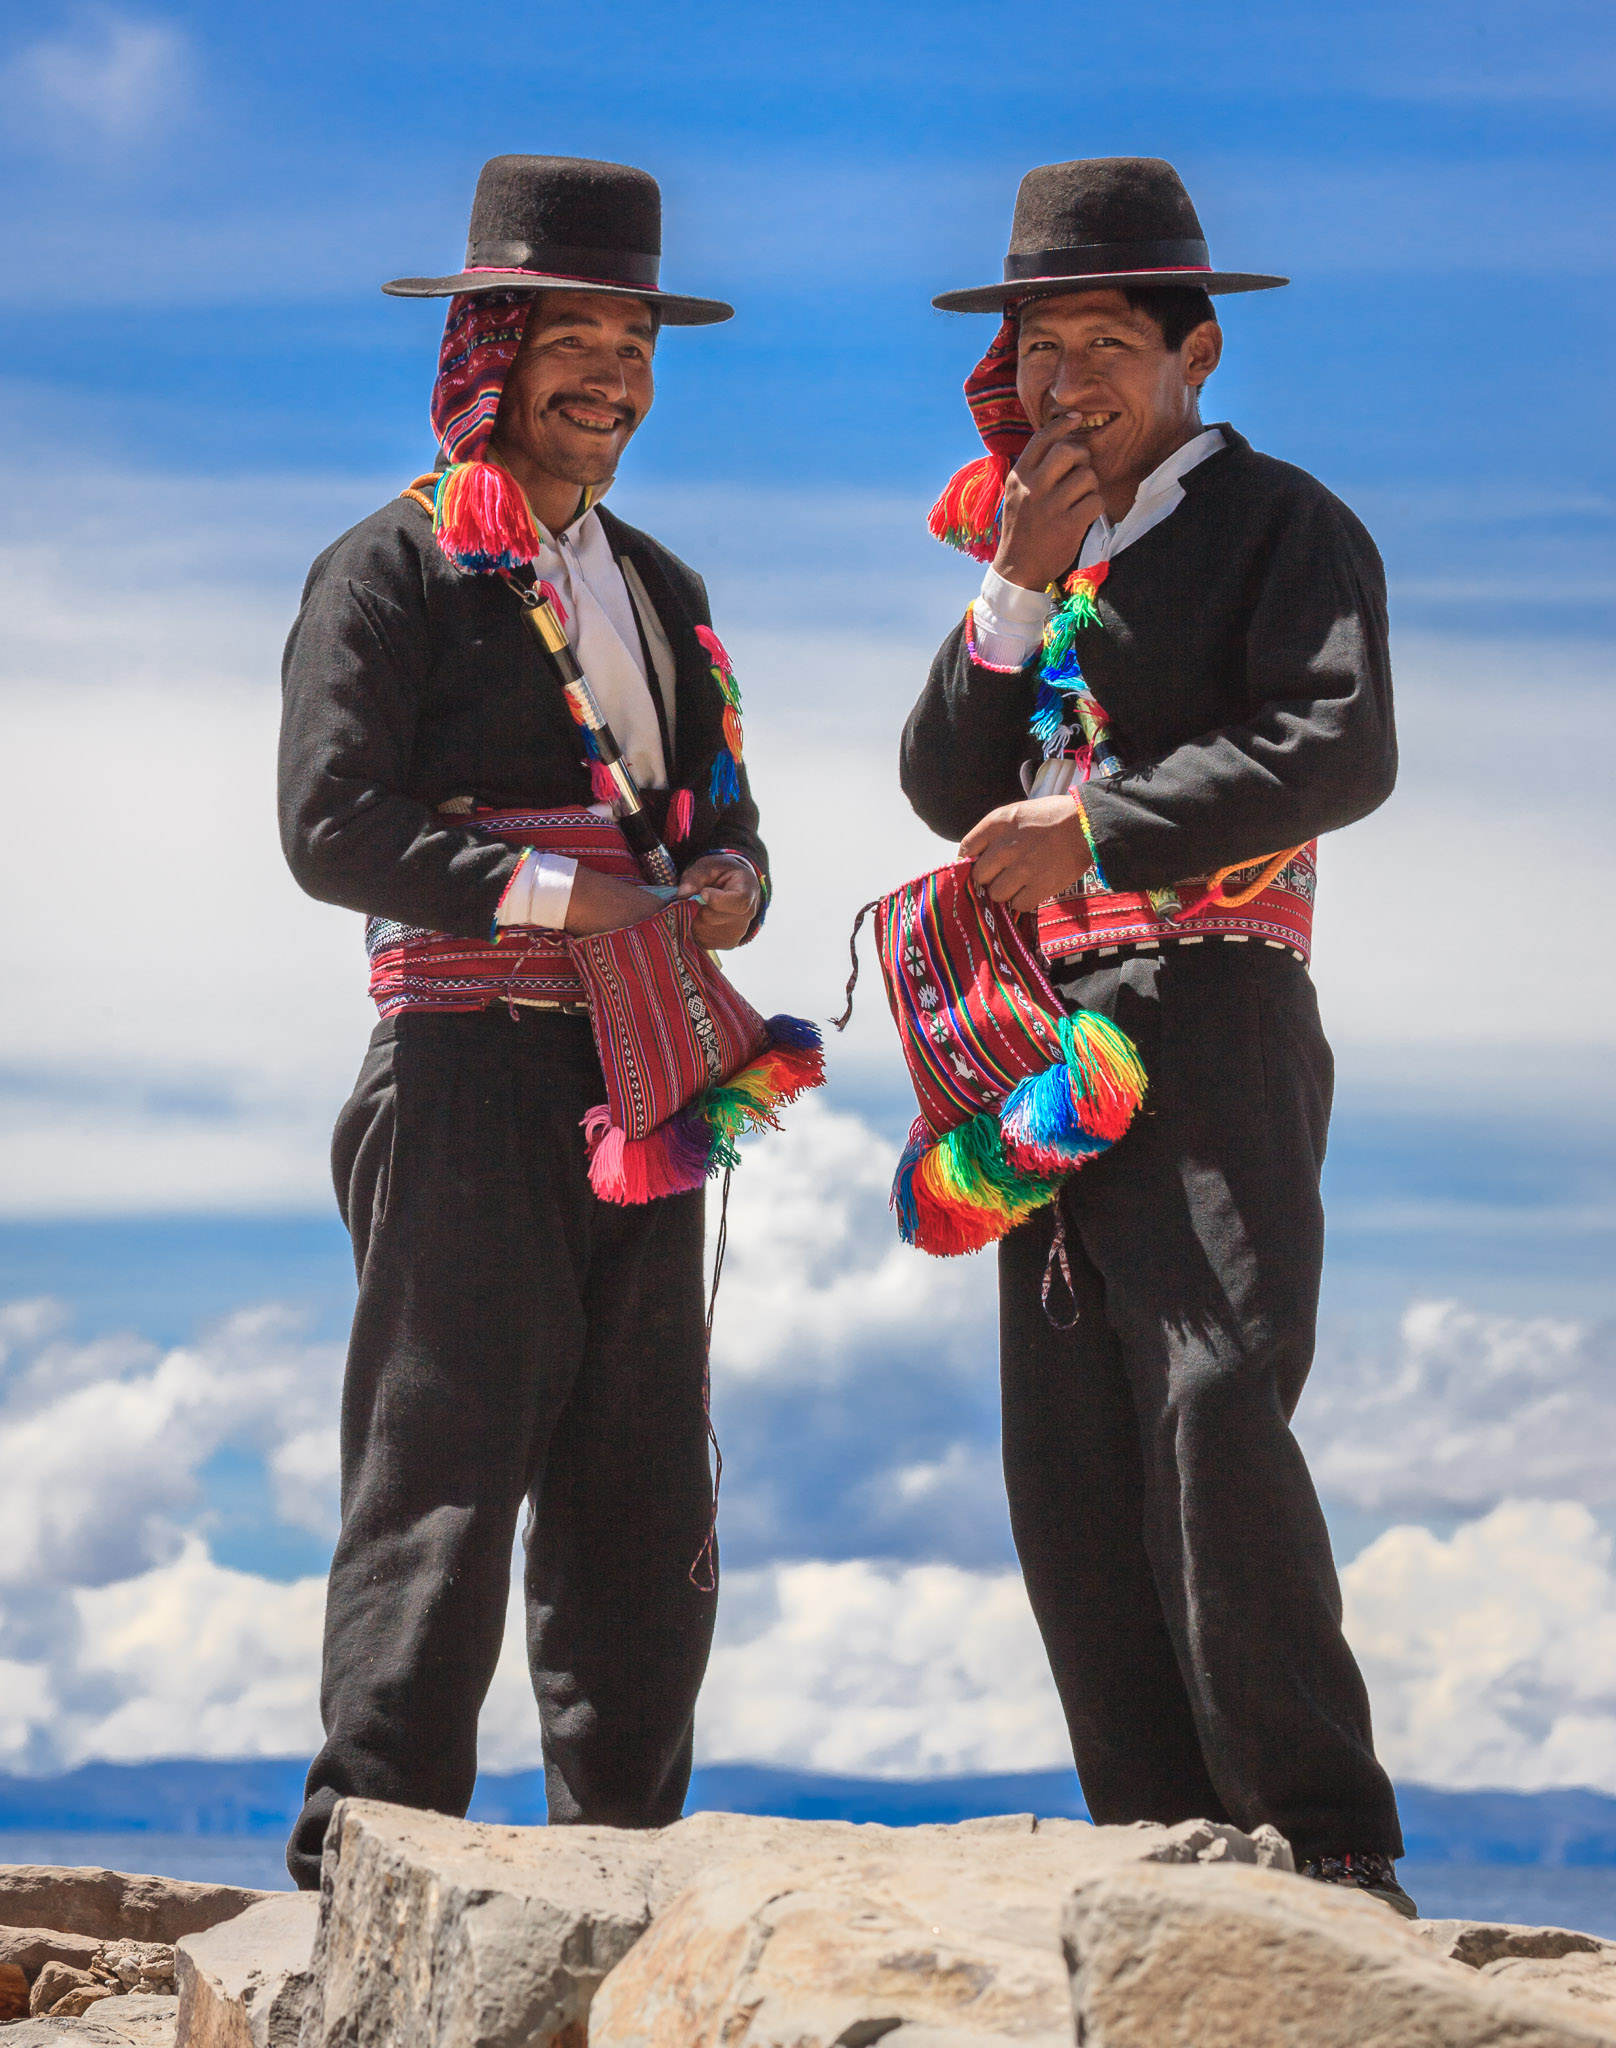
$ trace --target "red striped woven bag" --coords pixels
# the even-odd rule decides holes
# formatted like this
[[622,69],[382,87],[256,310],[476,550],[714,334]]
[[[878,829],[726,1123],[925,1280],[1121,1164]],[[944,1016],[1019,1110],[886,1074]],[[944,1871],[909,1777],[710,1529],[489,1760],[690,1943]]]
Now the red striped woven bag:
[[920,1110],[895,1177],[892,1199],[903,1240],[940,1256],[974,1251],[998,1239],[1055,1196],[1064,1178],[1124,1136],[1143,1094],[1146,1079],[1130,1040],[1109,1020],[1093,1012],[1067,1013],[1014,916],[973,889],[967,860],[914,879],[859,913],[873,912],[878,959]]

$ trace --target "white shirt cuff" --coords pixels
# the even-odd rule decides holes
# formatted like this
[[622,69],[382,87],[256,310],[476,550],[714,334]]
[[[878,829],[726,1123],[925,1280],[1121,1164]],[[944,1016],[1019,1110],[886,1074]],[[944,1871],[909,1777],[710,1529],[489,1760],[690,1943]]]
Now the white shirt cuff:
[[499,905],[496,919],[497,925],[563,929],[578,863],[574,858],[529,850]]
[[1023,667],[1042,640],[1044,629],[1055,603],[1045,591],[1032,591],[1010,583],[989,566],[984,576],[982,590],[973,607],[973,637],[978,660],[985,666],[1008,670]]

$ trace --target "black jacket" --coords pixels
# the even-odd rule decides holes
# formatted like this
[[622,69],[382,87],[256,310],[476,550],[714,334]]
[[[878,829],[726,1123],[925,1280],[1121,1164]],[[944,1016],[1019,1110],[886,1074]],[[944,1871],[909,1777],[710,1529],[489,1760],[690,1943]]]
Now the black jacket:
[[[1370,537],[1351,511],[1306,472],[1261,454],[1225,424],[1225,447],[1183,477],[1184,499],[1166,519],[1115,557],[1098,595],[1102,625],[1082,631],[1076,648],[1087,683],[1111,719],[1113,743],[1126,771],[1117,779],[1085,785],[1084,798],[1105,878],[1119,891],[1164,887],[1301,843],[1363,817],[1385,800],[1395,781],[1396,756],[1383,565]],[[903,734],[901,783],[918,815],[937,832],[956,840],[991,810],[1021,798],[1020,766],[1040,754],[1029,733],[1039,656],[1016,677],[980,668],[966,654],[963,623],[942,646]]]
[[[313,897],[403,924],[484,939],[521,854],[434,808],[465,795],[494,808],[560,808],[593,801],[580,739],[558,682],[515,594],[497,576],[462,573],[443,556],[424,508],[402,496],[368,517],[324,552],[312,566],[284,657],[278,809],[283,849],[297,882]],[[695,795],[693,829],[674,853],[680,865],[717,848],[743,852],[767,877],[767,860],[744,767],[738,801],[716,813],[709,799],[709,775],[722,738],[723,701],[694,628],[711,622],[703,580],[659,543],[600,509],[614,555],[632,560],[670,640],[676,663],[676,750],[669,781]],[[646,792],[647,808],[662,821],[667,794]]]

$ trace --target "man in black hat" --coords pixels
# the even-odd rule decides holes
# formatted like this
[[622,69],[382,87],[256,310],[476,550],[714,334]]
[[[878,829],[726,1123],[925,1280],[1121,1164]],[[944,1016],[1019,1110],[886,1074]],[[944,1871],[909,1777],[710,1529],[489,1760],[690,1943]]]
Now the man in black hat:
[[1004,325],[965,389],[990,455],[953,480],[932,529],[990,563],[980,597],[940,651],[903,736],[902,786],[926,823],[961,842],[980,889],[1037,920],[1040,945],[1065,1002],[1113,1018],[1135,1041],[1150,1081],[1143,1115],[999,1248],[1004,1460],[1014,1535],[1095,1821],[1215,1819],[1280,1828],[1310,1875],[1363,1888],[1412,1914],[1392,1865],[1402,1846],[1393,1792],[1373,1753],[1367,1696],[1340,1627],[1340,1596],[1324,1520],[1289,1424],[1312,1360],[1323,1242],[1319,1189],[1333,1074],[1307,969],[1316,837],[1373,811],[1393,787],[1395,758],[1383,566],[1354,515],[1308,474],[1256,452],[1230,425],[1203,426],[1199,400],[1223,347],[1209,294],[1264,290],[1286,279],[1214,270],[1190,197],[1168,163],[1124,158],[1045,166],[1022,181],[1002,282],[936,298],[939,309],[1001,312]]
[[481,173],[463,272],[384,286],[391,294],[451,299],[433,405],[441,466],[335,543],[313,566],[287,650],[279,787],[283,845],[296,878],[314,897],[365,912],[380,1023],[333,1138],[334,1176],[360,1279],[342,1406],[342,1527],[330,1575],[322,1689],[325,1734],[287,1857],[299,1886],[318,1886],[323,1838],[337,1799],[350,1793],[463,1815],[475,1784],[477,1718],[502,1645],[515,1519],[527,1500],[527,1651],[540,1713],[550,1820],[650,1827],[679,1817],[691,1768],[693,1709],[709,1651],[715,1600],[692,1567],[710,1534],[700,1191],[619,1207],[591,1192],[583,1119],[606,1095],[584,996],[562,936],[621,928],[663,908],[635,879],[602,798],[611,794],[521,602],[535,576],[547,585],[644,802],[702,905],[693,935],[710,948],[742,944],[762,917],[769,875],[743,763],[734,685],[696,573],[597,503],[651,403],[658,330],[731,318],[731,307],[659,288],[660,190],[646,173],[609,163],[520,155],[493,159]]

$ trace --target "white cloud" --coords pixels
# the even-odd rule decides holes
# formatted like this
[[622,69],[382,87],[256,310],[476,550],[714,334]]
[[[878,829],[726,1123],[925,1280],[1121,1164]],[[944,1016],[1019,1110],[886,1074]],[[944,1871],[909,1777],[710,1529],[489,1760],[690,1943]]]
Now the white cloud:
[[191,65],[189,45],[183,33],[169,24],[127,16],[104,6],[85,11],[76,28],[63,35],[43,38],[18,50],[0,74],[0,96],[10,114],[65,148],[88,139],[107,144],[125,144],[166,129],[186,95]]
[[1347,1631],[1363,1667],[1373,1701],[1378,1750],[1394,1776],[1454,1787],[1583,1785],[1616,1792],[1616,1579],[1611,1570],[1611,1544],[1586,1508],[1571,1502],[1509,1501],[1443,1540],[1422,1527],[1397,1527],[1378,1538],[1343,1574]]
[[1616,1328],[1548,1318],[1523,1319],[1471,1311],[1452,1301],[1420,1301],[1405,1311],[1395,1355],[1329,1359],[1316,1373],[1298,1415],[1298,1428],[1321,1495],[1369,1511],[1418,1518],[1455,1512],[1476,1514],[1513,1495],[1568,1499],[1601,1506],[1616,1502],[1616,1469],[1608,1453],[1616,1428]]
[[938,1564],[887,1570],[857,1559],[840,1563],[811,1562],[734,1575],[725,1585],[720,1631],[698,1720],[699,1751],[705,1760],[744,1759],[856,1774],[918,1776],[1062,1766],[1070,1759],[1064,1724],[1018,1572],[973,1573]]
[[88,1715],[69,1711],[69,1754],[130,1761],[176,1755],[211,1757],[311,1754],[320,1742],[317,1676],[326,1584],[318,1577],[280,1584],[218,1566],[194,1537],[170,1564],[132,1580],[79,1592],[75,1599],[82,1641],[75,1675],[80,1686],[102,1680],[122,1695],[109,1711]]
[[728,1250],[714,1331],[715,1369],[721,1380],[767,1379],[836,1387],[866,1373],[871,1356],[896,1348],[926,1351],[937,1370],[971,1370],[992,1340],[994,1269],[990,1259],[932,1261],[901,1244],[888,1205],[896,1151],[858,1119],[810,1097],[786,1112],[786,1128],[748,1144],[731,1192]]
[[0,1500],[0,1587],[11,1593],[113,1585],[179,1554],[197,1511],[200,1469],[226,1444],[241,1444],[272,1457],[286,1446],[281,1502],[284,1519],[322,1534],[330,1525],[333,1470],[320,1471],[309,1450],[328,1431],[335,1408],[339,1359],[336,1347],[303,1342],[292,1319],[279,1310],[240,1313],[198,1343],[163,1352],[124,1338],[78,1346],[49,1336],[32,1352],[19,1349],[0,1386],[0,1466],[7,1478]]

